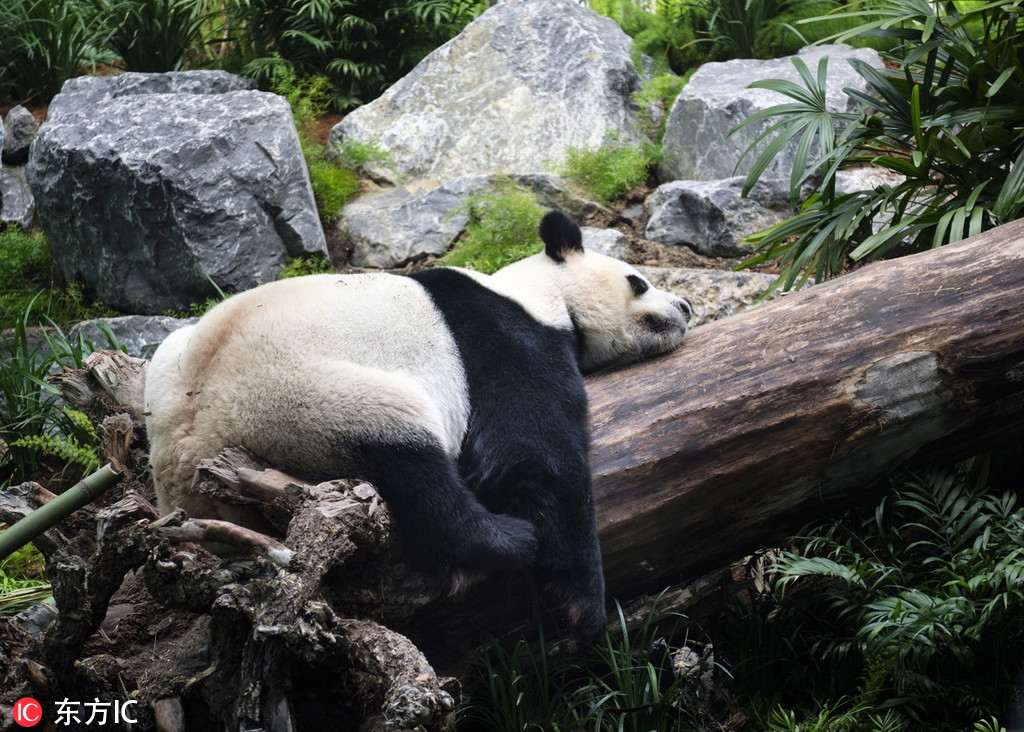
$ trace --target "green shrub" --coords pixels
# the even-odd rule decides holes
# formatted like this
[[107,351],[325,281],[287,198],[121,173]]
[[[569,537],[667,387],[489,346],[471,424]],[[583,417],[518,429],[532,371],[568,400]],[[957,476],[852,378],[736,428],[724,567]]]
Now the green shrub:
[[377,162],[386,162],[389,154],[375,142],[350,139],[334,147],[333,154],[342,166],[355,170]]
[[[642,86],[641,91],[634,93],[633,98],[640,110],[641,131],[657,145],[661,145],[669,112],[674,101],[692,73],[680,77],[671,73],[661,74],[645,81]],[[657,117],[651,113],[652,107],[658,111]]]
[[633,39],[633,60],[638,69],[645,67],[643,56],[651,60],[650,76],[656,76],[671,72],[682,75],[706,60],[709,49],[706,38],[700,40],[705,34],[708,13],[706,4],[698,0],[657,0],[653,14],[632,0],[590,0],[589,4],[592,9],[616,21],[623,31]]
[[359,192],[359,179],[353,169],[337,162],[328,156],[324,147],[314,140],[316,120],[325,112],[328,103],[330,85],[328,79],[322,75],[300,78],[288,67],[279,67],[275,70],[271,87],[274,92],[284,97],[290,104],[308,171],[321,222],[326,226],[333,225],[334,220],[345,203]]
[[297,257],[289,261],[279,274],[278,279],[285,279],[315,274],[331,273],[335,271],[328,257],[315,255],[306,257]]
[[798,44],[805,45],[806,40],[798,30],[788,23],[780,22],[780,18],[786,18],[801,12],[797,9],[803,0],[709,0],[708,34],[717,58],[756,58],[766,51],[765,35],[771,32],[792,34]]
[[234,53],[245,59],[243,72],[267,83],[279,69],[286,68],[300,77],[323,75],[329,80],[331,105],[341,111],[371,100],[408,71],[428,53],[455,35],[487,5],[476,0],[446,3],[429,0],[384,0],[380,2],[327,2],[323,0],[232,0],[227,5],[231,20]]
[[[890,493],[880,502],[810,528],[776,563],[775,593],[783,602],[768,614],[745,621],[770,624],[779,637],[788,638],[788,647],[773,644],[762,650],[749,645],[743,663],[731,669],[742,686],[745,673],[761,664],[774,671],[776,685],[761,692],[813,715],[851,713],[865,722],[869,713],[889,709],[912,729],[963,730],[980,719],[999,713],[1014,696],[1024,638],[1019,619],[1024,609],[1024,518],[1014,493],[996,495],[977,488],[967,465],[955,470],[935,470],[894,480]],[[794,660],[805,669],[798,676],[790,672]],[[829,703],[826,699],[846,699],[846,704]]]
[[538,231],[539,223],[545,212],[533,193],[507,184],[495,194],[470,197],[466,204],[469,216],[463,239],[442,258],[443,263],[450,266],[465,267],[489,274],[513,262],[541,251],[543,247]]
[[0,6],[0,99],[8,96],[21,101],[33,98],[47,101],[59,91],[65,80],[72,77],[101,44],[104,28],[95,22],[89,5],[75,0],[4,0]]
[[[53,322],[47,329],[34,329],[30,326],[36,319],[30,305],[16,323],[13,333],[3,339],[4,357],[0,362],[0,440],[6,448],[0,455],[0,485],[33,479],[45,482],[56,479],[76,480],[88,473],[96,463],[95,452],[99,441],[91,425],[79,412],[64,409],[55,387],[46,378],[57,368],[81,368],[83,358],[93,350],[93,345],[82,338],[71,340]],[[116,340],[108,331],[106,347],[117,348]]]
[[0,261],[4,261],[4,267],[0,269],[0,328],[12,328],[27,312],[31,320],[28,325],[44,325],[52,321],[62,326],[93,318],[112,315],[113,311],[99,303],[87,303],[78,284],[61,289],[56,287],[52,260],[44,236],[38,233],[26,234],[14,228],[0,232]]
[[96,12],[95,23],[108,30],[103,42],[119,56],[127,70],[141,72],[161,72],[182,70],[190,61],[199,59],[204,41],[204,34],[211,15],[206,9],[210,3],[196,0],[91,0]]
[[[887,56],[898,68],[881,70],[856,60],[854,68],[875,90],[877,95],[853,94],[864,107],[860,113],[832,113],[826,109],[824,83],[828,60],[822,60],[816,76],[798,59],[793,59],[804,84],[770,80],[751,85],[777,91],[794,100],[754,115],[742,124],[779,117],[759,139],[770,140],[754,163],[745,187],[748,192],[769,162],[789,140],[799,140],[800,151],[791,181],[791,194],[795,201],[805,183],[813,189],[798,215],[750,239],[760,251],[746,266],[778,258],[783,268],[778,285],[787,289],[811,276],[821,280],[843,272],[851,260],[875,259],[934,248],[1018,218],[1024,210],[1024,130],[1018,122],[1024,117],[1024,34],[1018,20],[1023,0],[1001,4],[971,4],[963,9],[933,0],[892,0],[888,4],[850,16],[875,19],[838,37],[838,41],[870,31],[900,44]],[[839,168],[872,163],[896,174],[898,182],[869,190],[839,193],[835,184]]]
[[469,704],[459,711],[458,731],[519,732],[526,730],[621,732],[693,732],[704,729],[721,729],[707,714],[683,680],[674,673],[668,641],[681,621],[680,616],[660,614],[656,606],[630,631],[621,606],[617,605],[618,630],[607,633],[587,657],[553,653],[542,635],[538,644],[532,647],[521,639],[509,652],[496,644],[486,649],[468,681]]
[[322,145],[303,143],[303,150],[320,219],[325,226],[332,225],[343,206],[359,192],[360,186],[358,175],[351,169],[342,167],[328,159]]
[[605,145],[595,149],[568,148],[561,172],[564,177],[577,185],[596,200],[607,204],[646,181],[650,167],[656,160],[654,145],[642,146]]

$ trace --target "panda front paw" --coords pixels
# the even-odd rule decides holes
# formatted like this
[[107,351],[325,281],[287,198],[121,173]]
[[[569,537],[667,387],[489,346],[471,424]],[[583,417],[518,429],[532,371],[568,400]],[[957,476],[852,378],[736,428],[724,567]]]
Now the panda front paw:
[[538,541],[535,527],[530,521],[508,515],[487,513],[486,518],[479,523],[475,530],[461,538],[462,550],[458,563],[468,568],[512,570],[530,565],[536,556]]
[[475,515],[473,520],[456,527],[436,539],[433,554],[435,558],[433,573],[441,583],[439,590],[450,595],[457,595],[495,570],[508,571],[529,566],[534,561],[538,544],[535,527],[530,521],[514,517],[482,511]]

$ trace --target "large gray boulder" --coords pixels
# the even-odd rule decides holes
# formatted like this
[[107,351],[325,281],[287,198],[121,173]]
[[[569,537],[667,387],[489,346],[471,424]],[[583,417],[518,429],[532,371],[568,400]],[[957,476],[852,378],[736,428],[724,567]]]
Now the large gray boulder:
[[68,281],[82,281],[89,293],[120,310],[150,314],[183,308],[216,294],[216,289],[240,291],[274,279],[289,257],[327,251],[289,104],[279,96],[249,89],[251,82],[220,71],[73,78],[51,104],[48,118],[31,149],[28,177],[56,264]]
[[540,173],[508,176],[472,175],[462,176],[439,185],[433,181],[420,181],[357,198],[344,207],[338,220],[338,230],[353,246],[350,262],[359,267],[392,268],[432,255],[441,255],[451,247],[468,221],[470,197],[500,193],[510,183],[533,192],[542,205],[562,210],[575,218],[582,218],[602,211],[599,205],[574,196],[562,180],[551,174]]
[[[714,180],[746,175],[756,158],[756,151],[741,160],[743,153],[772,120],[750,125],[729,137],[730,130],[756,112],[792,100],[774,91],[748,88],[754,80],[785,79],[802,84],[791,57],[770,60],[737,59],[724,62],[706,63],[698,69],[677,97],[670,111],[663,140],[664,163],[659,168],[660,179],[665,182],[682,179],[699,180]],[[797,55],[806,63],[812,74],[816,74],[819,59],[828,56],[827,108],[835,112],[851,111],[857,106],[843,89],[847,87],[867,92],[869,86],[848,62],[852,59],[859,59],[878,67],[882,66],[881,56],[872,49],[856,49],[843,45],[824,45],[805,48]],[[795,144],[778,155],[762,176],[762,180],[779,179],[788,181],[793,167]]]
[[630,56],[631,40],[615,23],[573,0],[510,0],[494,5],[449,42],[434,51],[378,99],[353,111],[331,131],[330,141],[337,146],[349,140],[374,141],[388,152],[387,162],[369,167],[372,175],[395,184],[426,178],[449,179],[473,173],[527,173],[548,170],[564,160],[567,147],[594,148],[605,142],[610,131],[622,142],[638,141],[637,112],[631,96],[641,82]]
[[645,231],[645,238],[661,243],[672,245],[685,245],[707,256],[716,257],[748,256],[753,248],[742,240],[746,236],[768,228],[792,216],[795,212],[789,201],[788,191],[781,186],[758,182],[746,198],[741,196],[744,178],[736,177],[722,180],[704,181],[680,180],[660,185],[647,201],[650,214]]

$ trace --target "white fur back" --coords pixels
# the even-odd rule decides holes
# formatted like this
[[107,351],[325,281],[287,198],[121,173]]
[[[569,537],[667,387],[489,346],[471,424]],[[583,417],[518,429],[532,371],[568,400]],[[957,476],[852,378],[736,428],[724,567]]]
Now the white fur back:
[[[214,308],[196,326],[176,332],[158,350],[149,369],[146,393],[152,464],[157,482],[172,486],[188,485],[196,462],[232,445],[244,445],[262,457],[283,466],[301,464],[311,471],[333,474],[339,444],[346,436],[383,439],[409,427],[432,432],[449,454],[457,457],[468,420],[469,404],[466,383],[458,351],[440,313],[424,290],[414,280],[390,275],[327,275],[279,281],[235,296]],[[169,501],[181,506],[183,497],[175,495]]]

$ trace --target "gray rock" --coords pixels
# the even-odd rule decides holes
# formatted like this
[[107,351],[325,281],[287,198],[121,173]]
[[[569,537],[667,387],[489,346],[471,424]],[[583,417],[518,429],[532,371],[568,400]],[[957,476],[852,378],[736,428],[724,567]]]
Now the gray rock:
[[449,42],[434,51],[378,99],[353,111],[331,131],[330,140],[336,146],[348,140],[374,141],[389,152],[387,163],[369,166],[370,174],[394,184],[424,178],[453,178],[464,175],[495,172],[524,173],[547,170],[563,161],[567,147],[595,148],[605,142],[610,129],[622,142],[638,141],[637,111],[630,95],[640,87],[640,79],[630,56],[631,41],[615,22],[572,0],[510,0],[494,5]]
[[628,246],[628,238],[622,233],[613,229],[601,229],[590,227],[582,227],[582,243],[585,248],[616,259],[624,259]]
[[338,231],[354,245],[351,261],[355,266],[385,268],[396,267],[429,255],[440,255],[449,249],[468,221],[467,201],[470,197],[499,191],[509,181],[534,192],[542,205],[560,209],[578,219],[601,211],[601,206],[574,196],[558,177],[548,174],[505,176],[475,175],[463,176],[439,185],[436,181],[422,181],[357,198],[344,207],[338,221]]
[[30,111],[18,104],[10,110],[3,126],[6,132],[6,140],[0,139],[1,158],[4,165],[23,165],[27,160],[31,143],[39,129],[39,125]]
[[35,210],[35,203],[30,189],[26,180],[24,166],[0,168],[0,222],[7,225],[15,225],[26,231],[30,228],[33,222]]
[[184,72],[180,74],[127,74],[117,77],[71,79],[52,103],[48,118],[31,149],[28,177],[55,261],[66,280],[83,282],[88,293],[121,310],[152,314],[186,307],[216,294],[216,288],[237,292],[274,279],[288,258],[327,250],[289,106],[280,96],[256,91],[221,91],[250,83],[218,72]]
[[895,187],[905,181],[905,177],[893,171],[878,166],[869,165],[851,168],[836,171],[836,194],[842,194],[874,189],[883,186]]
[[775,280],[777,276],[751,272],[736,272],[701,269],[641,266],[637,268],[655,287],[671,292],[688,300],[693,308],[692,327],[733,315],[754,305],[756,300]]
[[199,318],[188,318],[182,319],[166,316],[131,315],[122,317],[100,318],[76,324],[69,331],[69,337],[76,339],[80,337],[91,343],[97,348],[106,348],[111,347],[107,333],[111,334],[118,345],[123,346],[130,356],[149,359],[158,345],[171,333],[180,328],[197,322]]
[[[139,73],[131,72],[115,76],[82,76],[71,78],[63,84],[60,94],[52,101],[48,111],[47,120],[51,121],[66,111],[73,114],[79,114],[81,106],[86,103],[100,106],[104,102],[122,97],[149,94],[187,94],[212,95],[238,91],[256,90],[257,86],[255,80],[218,70],[197,70],[193,71],[158,73]],[[87,102],[76,100],[78,96],[83,97]]]
[[[786,79],[802,84],[790,57],[771,60],[740,59],[703,64],[680,93],[670,111],[663,140],[664,164],[658,169],[662,181],[683,179],[704,180],[722,179],[746,174],[754,162],[758,148],[741,161],[742,154],[763,130],[772,124],[774,119],[750,125],[729,137],[731,129],[758,111],[792,100],[774,91],[747,88],[752,81],[767,79]],[[798,55],[815,75],[820,57],[828,56],[827,106],[832,112],[851,111],[856,105],[843,89],[848,87],[867,92],[868,86],[848,62],[855,57],[878,67],[883,66],[880,56],[872,49],[856,49],[843,45],[824,45],[805,48]],[[788,180],[793,166],[795,145],[791,145],[778,155],[762,177]]]
[[743,237],[765,229],[795,214],[789,202],[788,193],[781,186],[759,181],[746,198],[741,197],[744,180],[741,176],[723,180],[703,181],[682,180],[663,184],[649,197],[647,204],[651,214],[646,226],[645,237],[656,242],[673,245],[686,245],[707,256],[720,257],[744,256],[751,254],[751,248],[742,242]]

